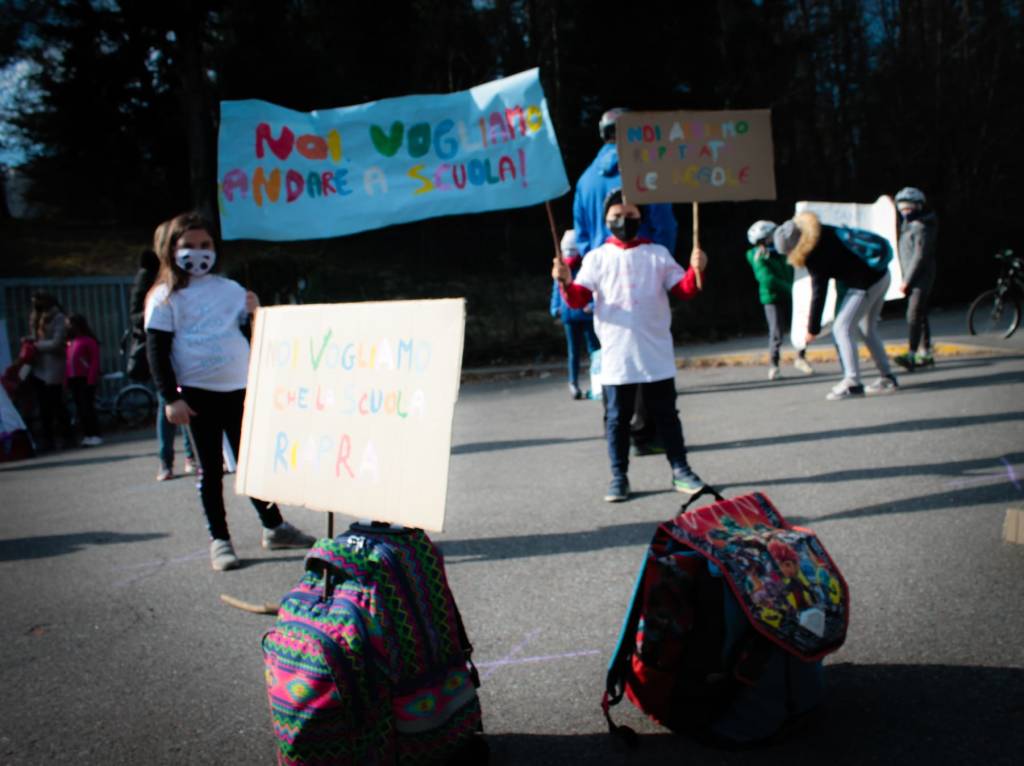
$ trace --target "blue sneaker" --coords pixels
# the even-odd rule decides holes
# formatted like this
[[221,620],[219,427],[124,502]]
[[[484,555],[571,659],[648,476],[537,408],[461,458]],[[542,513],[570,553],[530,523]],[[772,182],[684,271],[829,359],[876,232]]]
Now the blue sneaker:
[[621,502],[628,499],[630,492],[630,486],[627,476],[618,476],[612,478],[607,492],[603,499],[607,502]]
[[706,485],[693,470],[687,467],[673,469],[672,482],[673,488],[678,492],[691,495],[698,493]]

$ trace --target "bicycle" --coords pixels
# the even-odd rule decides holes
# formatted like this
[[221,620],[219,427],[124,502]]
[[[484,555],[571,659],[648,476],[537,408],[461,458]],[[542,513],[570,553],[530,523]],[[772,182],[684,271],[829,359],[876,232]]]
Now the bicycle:
[[110,414],[127,427],[138,428],[154,417],[157,405],[156,396],[150,388],[140,383],[130,383],[121,387],[113,395],[104,395],[99,392],[119,383],[127,377],[124,372],[111,372],[103,375],[103,382],[109,385],[98,387],[96,402],[96,412]]
[[995,288],[985,291],[972,302],[968,310],[967,319],[968,330],[971,335],[995,335],[1005,338],[1011,337],[1019,326],[1021,317],[1020,297],[1024,295],[1024,264],[1009,248],[993,256],[1004,264]]

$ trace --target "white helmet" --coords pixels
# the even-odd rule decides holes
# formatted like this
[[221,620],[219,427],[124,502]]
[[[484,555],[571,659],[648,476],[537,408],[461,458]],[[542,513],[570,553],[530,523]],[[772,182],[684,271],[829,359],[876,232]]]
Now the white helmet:
[[926,198],[924,194],[920,189],[913,187],[905,187],[896,193],[895,198],[895,203],[905,202],[912,203],[923,207],[926,203]]
[[750,244],[755,245],[763,241],[772,235],[777,226],[774,222],[766,220],[759,220],[750,226],[747,232],[747,237]]
[[574,229],[567,229],[564,233],[560,243],[560,248],[563,253],[574,253],[578,252],[576,237]]
[[607,141],[614,136],[614,127],[616,122],[620,116],[628,111],[626,108],[617,107],[608,110],[601,115],[599,122],[599,132],[602,139]]

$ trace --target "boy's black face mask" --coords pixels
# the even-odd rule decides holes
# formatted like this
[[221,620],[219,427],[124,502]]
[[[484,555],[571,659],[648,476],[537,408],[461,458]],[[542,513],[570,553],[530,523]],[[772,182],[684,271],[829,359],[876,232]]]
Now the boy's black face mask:
[[633,218],[622,216],[617,216],[606,220],[609,229],[615,237],[621,241],[626,242],[630,241],[636,238],[639,232],[641,222],[641,218]]

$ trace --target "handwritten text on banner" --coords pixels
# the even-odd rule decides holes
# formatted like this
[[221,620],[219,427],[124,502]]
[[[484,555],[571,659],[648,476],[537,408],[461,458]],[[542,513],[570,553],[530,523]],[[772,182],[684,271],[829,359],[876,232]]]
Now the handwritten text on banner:
[[466,307],[462,299],[446,299],[262,308],[257,315],[246,398],[236,491],[262,499],[439,531],[443,526],[454,405],[458,393]]
[[331,237],[436,216],[469,213],[531,205],[565,194],[569,186],[536,68],[462,92],[386,99],[359,105],[301,113],[258,100],[222,101],[218,151],[218,186],[222,231],[225,239],[293,240]]
[[616,122],[616,137],[624,194],[628,201],[638,204],[661,202],[701,202],[776,199],[770,110],[737,110],[733,111],[687,111],[627,112]]

